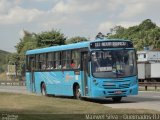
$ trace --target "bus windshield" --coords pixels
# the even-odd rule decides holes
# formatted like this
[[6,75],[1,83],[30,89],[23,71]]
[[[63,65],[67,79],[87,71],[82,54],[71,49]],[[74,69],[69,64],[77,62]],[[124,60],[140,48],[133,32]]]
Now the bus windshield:
[[91,55],[92,65],[92,73],[94,77],[109,78],[114,78],[123,77],[132,76],[136,75],[137,72],[136,63],[135,51],[133,50],[106,50],[100,51],[96,50],[98,51],[92,51]]

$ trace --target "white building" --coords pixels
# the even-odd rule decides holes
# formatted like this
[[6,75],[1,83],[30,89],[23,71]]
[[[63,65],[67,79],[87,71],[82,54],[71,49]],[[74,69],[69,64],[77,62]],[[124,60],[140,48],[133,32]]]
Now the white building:
[[138,51],[137,54],[138,58],[138,62],[160,62],[160,51],[151,51],[148,50],[144,51]]

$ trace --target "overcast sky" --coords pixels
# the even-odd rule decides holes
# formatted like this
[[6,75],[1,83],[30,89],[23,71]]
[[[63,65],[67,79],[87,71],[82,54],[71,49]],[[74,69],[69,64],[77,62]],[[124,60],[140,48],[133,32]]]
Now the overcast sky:
[[23,30],[28,30],[26,31],[38,33],[42,31],[48,31],[54,28],[55,29],[59,30],[67,36],[67,37],[82,36],[89,38],[94,38],[98,32],[107,33],[113,26],[117,25],[121,25],[125,27],[134,26],[132,25],[137,25],[141,22],[146,19],[150,19],[158,25],[160,25],[160,0],[0,0],[0,49],[12,52],[16,52],[14,47],[19,41],[19,40],[23,35]]

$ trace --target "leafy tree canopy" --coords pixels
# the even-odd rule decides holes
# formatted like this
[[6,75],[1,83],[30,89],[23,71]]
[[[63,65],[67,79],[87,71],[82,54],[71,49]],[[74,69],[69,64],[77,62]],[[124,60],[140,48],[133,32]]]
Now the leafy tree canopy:
[[6,61],[8,55],[11,53],[1,50],[0,51],[0,73],[5,71],[7,67],[7,61],[6,63],[7,59]]
[[87,38],[78,36],[77,37],[73,37],[67,40],[66,39],[66,44],[76,43],[84,41],[87,41]]
[[65,44],[66,36],[65,38],[63,33],[59,33],[61,32],[56,30],[51,30],[51,31],[39,33],[40,34],[35,34],[35,35],[37,42],[37,47],[41,47],[39,48],[44,47],[46,47],[58,45],[62,45]]
[[36,45],[37,43],[37,39],[36,41],[34,33],[30,33],[30,32],[24,30],[24,37],[20,39],[20,41],[15,47],[17,51],[17,53],[22,54],[24,54],[26,51],[27,50],[33,49],[37,47]]
[[[39,33],[38,34],[34,33],[31,33],[25,30],[24,31],[24,37],[20,39],[20,41],[15,47],[17,51],[17,53],[15,54],[11,54],[13,55],[8,56],[8,61],[10,61],[17,64],[18,71],[21,72],[23,71],[23,67],[25,63],[25,54],[27,50],[30,50],[38,48],[49,47],[47,46],[61,45],[65,44],[66,37],[64,37],[64,34],[59,31],[55,30],[48,31]],[[22,74],[24,74],[23,72]]]
[[141,21],[143,22],[138,25],[127,28],[125,28],[121,26],[115,26],[115,27],[111,29],[111,34],[107,37],[110,38],[115,38],[128,39],[132,41],[133,41],[135,48],[139,49],[137,50],[142,50],[143,48],[143,47],[147,46],[153,49],[157,49],[160,48],[160,27],[159,27],[149,19],[145,19],[147,20]]

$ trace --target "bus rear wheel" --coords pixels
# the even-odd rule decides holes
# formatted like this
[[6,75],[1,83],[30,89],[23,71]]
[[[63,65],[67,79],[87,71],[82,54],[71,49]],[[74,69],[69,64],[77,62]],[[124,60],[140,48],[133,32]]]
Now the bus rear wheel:
[[46,87],[45,83],[42,83],[41,88],[41,92],[43,96],[47,96]]
[[81,94],[79,85],[76,85],[74,89],[74,98],[77,99],[81,99]]
[[112,97],[113,102],[120,102],[122,98],[123,97]]

